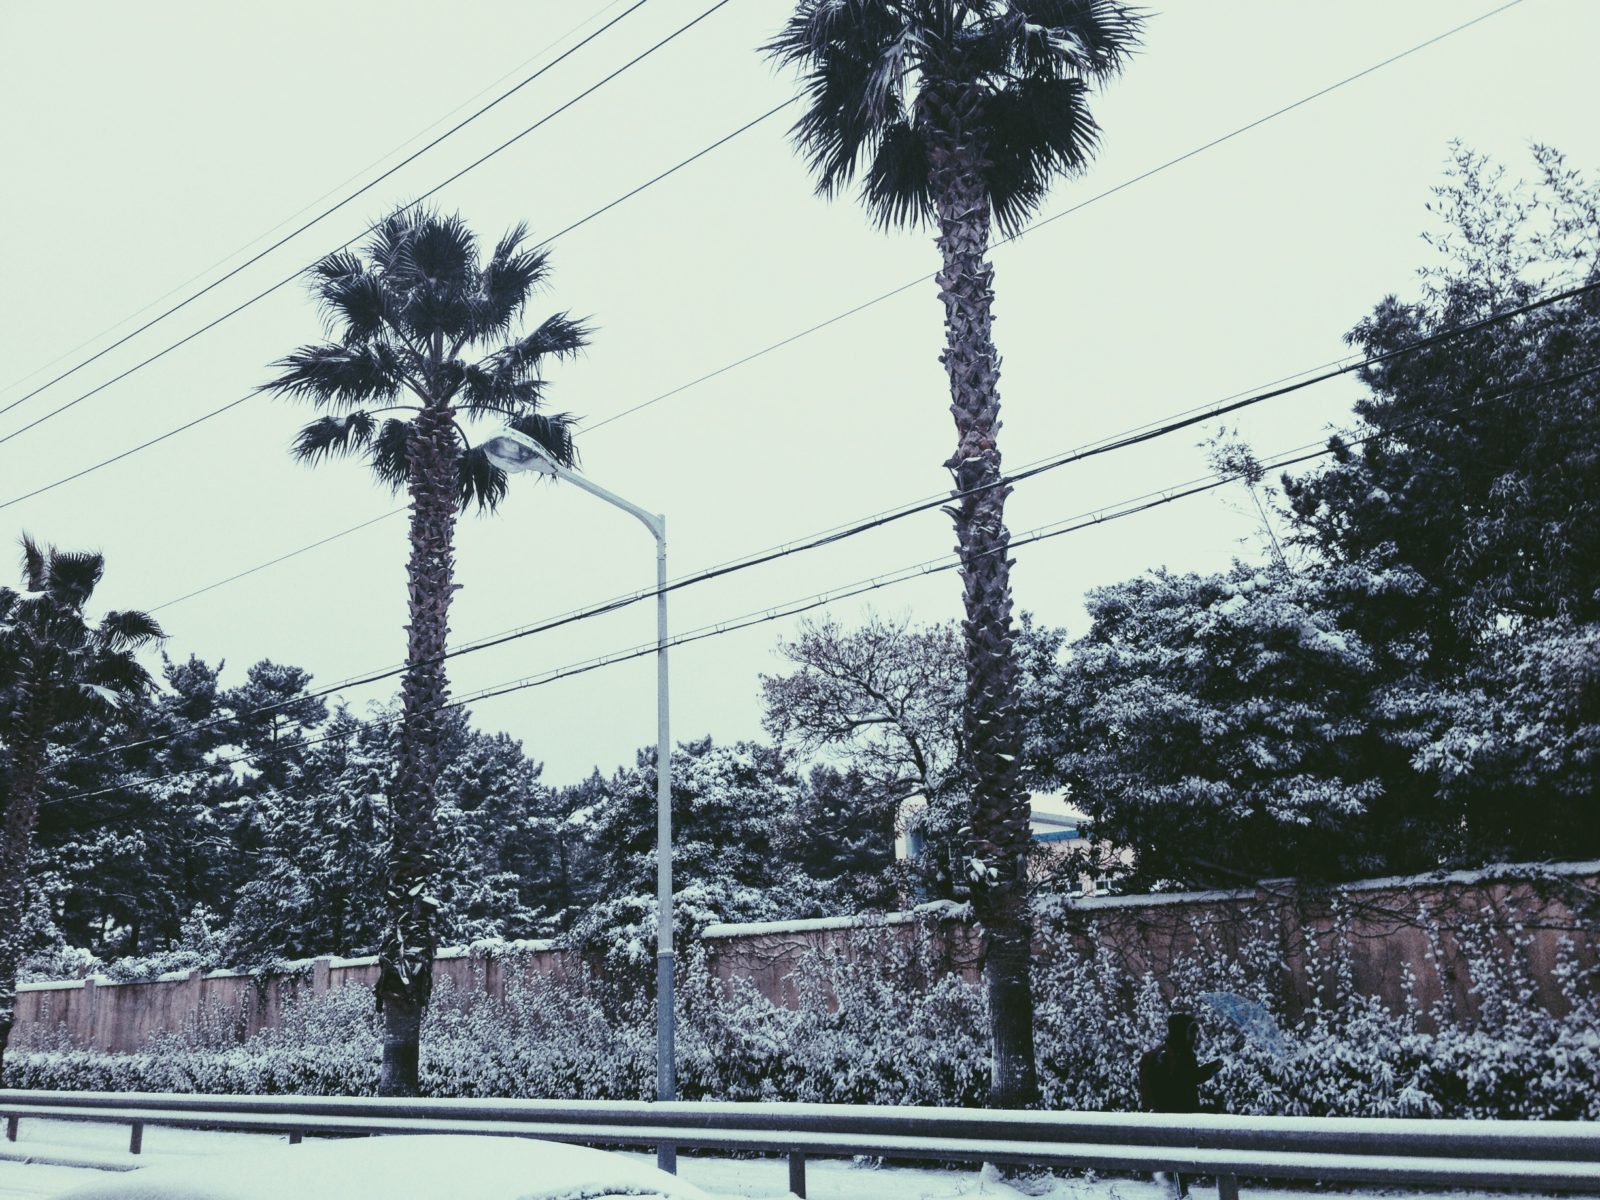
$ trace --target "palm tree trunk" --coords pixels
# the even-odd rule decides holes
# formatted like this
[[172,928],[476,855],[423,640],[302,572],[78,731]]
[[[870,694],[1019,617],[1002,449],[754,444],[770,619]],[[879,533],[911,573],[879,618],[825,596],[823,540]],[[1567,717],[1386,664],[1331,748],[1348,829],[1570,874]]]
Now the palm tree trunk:
[[42,697],[33,689],[24,688],[20,703],[25,718],[14,748],[11,794],[5,799],[3,827],[0,831],[0,1079],[3,1079],[4,1057],[15,1022],[18,969],[23,950],[23,921],[26,911],[26,875],[47,758],[47,736],[49,720]]
[[988,990],[992,1057],[990,1105],[999,1108],[1029,1107],[1038,1100],[1031,983],[1031,921],[1026,892],[1026,861],[1030,835],[1030,806],[1016,769],[1022,741],[1004,503],[1010,487],[992,486],[1000,479],[999,358],[992,339],[993,269],[987,258],[991,213],[972,131],[978,124],[977,97],[972,91],[944,96],[930,94],[933,122],[947,133],[930,139],[930,175],[940,231],[941,270],[936,278],[945,310],[946,347],[941,359],[948,374],[958,445],[946,465],[954,477],[957,497],[949,508],[958,540],[966,617],[963,626],[967,679],[963,718],[965,747],[973,777],[967,862],[975,913],[986,934],[985,974]]
[[458,507],[455,433],[449,408],[429,405],[414,422],[409,449],[411,507],[407,668],[402,681],[402,716],[392,801],[392,839],[386,881],[386,920],[381,946],[377,997],[384,1016],[383,1060],[379,1089],[382,1096],[418,1095],[420,1028],[431,993],[436,936],[432,887],[437,869],[435,788],[440,768],[440,748],[448,688],[443,659],[448,635],[448,612],[453,593],[453,536]]

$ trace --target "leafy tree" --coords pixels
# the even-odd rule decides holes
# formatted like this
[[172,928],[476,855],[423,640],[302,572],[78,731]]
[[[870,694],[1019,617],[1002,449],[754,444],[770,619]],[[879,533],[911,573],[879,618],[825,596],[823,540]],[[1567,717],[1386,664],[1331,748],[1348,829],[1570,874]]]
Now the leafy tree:
[[942,796],[950,787],[963,788],[960,704],[964,681],[958,634],[952,623],[914,627],[908,618],[886,619],[873,613],[861,627],[846,632],[836,621],[802,622],[797,640],[780,644],[779,652],[795,669],[787,675],[762,675],[765,729],[779,742],[809,753],[826,750],[843,752],[844,760],[883,800],[896,803],[911,795]]
[[[1536,183],[1515,184],[1485,159],[1457,146],[1448,180],[1436,192],[1438,263],[1425,270],[1419,300],[1384,299],[1350,337],[1378,361],[1367,367],[1355,441],[1335,437],[1330,465],[1284,481],[1291,555],[1278,552],[1273,566],[1198,576],[1155,575],[1102,589],[1091,597],[1092,626],[1055,679],[1060,704],[1037,740],[1096,817],[1099,831],[1137,849],[1142,877],[1206,884],[1285,873],[1325,879],[1504,859],[1600,853],[1588,813],[1596,766],[1595,681],[1600,670],[1600,375],[1590,349],[1600,337],[1600,295],[1590,292],[1410,353],[1394,351],[1539,297],[1600,281],[1600,190],[1546,148],[1535,148]],[[1247,448],[1216,443],[1212,458],[1260,482]],[[1276,543],[1275,526],[1261,505],[1265,537]]]
[[[847,631],[836,622],[803,623],[797,640],[780,644],[779,652],[795,668],[787,674],[762,676],[765,729],[783,746],[832,760],[861,782],[859,819],[880,828],[897,820],[909,820],[922,850],[910,867],[910,883],[918,893],[949,897],[967,894],[967,882],[959,870],[961,842],[970,818],[971,775],[964,749],[961,707],[965,681],[960,631],[954,622],[924,625],[872,614],[862,626]],[[1024,612],[1015,645],[1019,667],[1019,713],[1024,730],[1032,729],[1055,698],[1038,683],[1051,670],[1065,634],[1036,623]],[[906,800],[922,796],[927,806],[915,814],[904,813]],[[1024,771],[1024,785],[1036,782]]]
[[[1439,662],[1453,662],[1510,622],[1564,617],[1581,623],[1600,619],[1600,419],[1600,379],[1592,348],[1600,341],[1600,293],[1592,293],[1368,367],[1362,377],[1371,393],[1356,404],[1362,443],[1353,447],[1336,438],[1331,466],[1284,482],[1300,540],[1334,563],[1405,564],[1428,582],[1414,620],[1427,632]],[[1429,238],[1444,260],[1423,272],[1423,295],[1411,304],[1389,296],[1349,334],[1354,344],[1373,357],[1561,289],[1600,281],[1600,181],[1589,183],[1549,148],[1535,148],[1538,186],[1513,185],[1486,159],[1457,145],[1452,168],[1433,205],[1444,231]]]
[[[514,335],[531,294],[549,278],[548,254],[528,247],[525,226],[505,234],[480,266],[478,241],[459,217],[403,208],[382,223],[361,254],[340,251],[312,268],[312,288],[338,340],[302,347],[275,364],[282,372],[265,387],[329,410],[300,433],[294,453],[308,463],[338,454],[363,454],[380,481],[411,496],[407,665],[402,682],[402,716],[391,799],[392,839],[384,894],[386,911],[377,994],[386,1020],[381,1090],[386,1095],[416,1094],[420,1026],[431,992],[438,898],[433,893],[439,853],[435,788],[440,772],[448,690],[444,657],[454,580],[454,531],[458,513],[471,503],[492,510],[505,492],[506,478],[466,436],[456,418],[493,417],[534,438],[563,464],[574,460],[570,417],[542,412],[544,362],[574,355],[587,343],[588,329],[562,312],[548,317],[528,333]],[[462,355],[487,350],[474,362]]]
[[1144,882],[1236,883],[1275,875],[1342,876],[1372,864],[1363,818],[1386,789],[1373,769],[1369,705],[1377,662],[1372,650],[1338,621],[1338,606],[1320,584],[1273,567],[1236,566],[1214,575],[1174,575],[1161,571],[1089,593],[1090,628],[1060,669],[1056,698],[1061,710],[1031,750],[1043,749],[1076,802],[1092,819],[1098,839],[1138,850],[1137,874]]
[[247,864],[239,849],[241,783],[231,770],[206,768],[212,753],[228,742],[229,732],[219,707],[218,669],[192,656],[184,662],[164,662],[165,690],[132,700],[113,715],[87,714],[72,726],[73,741],[52,775],[36,834],[36,844],[52,878],[52,917],[63,937],[103,958],[140,954],[181,937],[184,919],[199,903],[226,910]]
[[14,1019],[17,976],[27,907],[28,867],[39,806],[49,768],[49,749],[59,730],[88,714],[115,710],[147,691],[153,683],[135,653],[163,636],[158,624],[144,612],[111,610],[92,623],[85,614],[105,567],[100,554],[42,548],[26,535],[22,540],[23,590],[0,587],[0,697],[6,704],[0,716],[0,752],[4,757],[4,793],[0,827],[0,1069]]
[[992,339],[992,269],[987,256],[992,223],[1015,232],[1042,201],[1053,177],[1085,168],[1100,134],[1087,102],[1091,88],[1115,76],[1137,44],[1142,20],[1136,9],[1111,0],[802,0],[768,52],[802,71],[806,111],[794,128],[795,142],[808,157],[823,195],[834,195],[862,173],[861,199],[881,226],[937,224],[941,266],[937,279],[945,312],[945,354],[958,447],[946,463],[957,489],[952,509],[962,566],[966,605],[964,737],[972,779],[969,869],[977,909],[986,931],[993,1059],[991,1102],[998,1107],[1028,1106],[1037,1098],[1030,972],[1032,932],[1025,888],[1030,813],[1016,765],[1022,746],[1002,470],[999,449],[999,356]]
[[[821,915],[818,886],[780,847],[791,844],[799,784],[786,753],[748,741],[719,747],[709,737],[678,746],[672,762],[674,933],[681,940],[713,922],[785,919]],[[651,987],[656,914],[655,750],[641,750],[633,767],[615,772],[582,816],[594,854],[591,861],[598,886],[594,902],[575,920],[571,933],[575,941],[603,955],[615,977],[631,979],[638,987]]]

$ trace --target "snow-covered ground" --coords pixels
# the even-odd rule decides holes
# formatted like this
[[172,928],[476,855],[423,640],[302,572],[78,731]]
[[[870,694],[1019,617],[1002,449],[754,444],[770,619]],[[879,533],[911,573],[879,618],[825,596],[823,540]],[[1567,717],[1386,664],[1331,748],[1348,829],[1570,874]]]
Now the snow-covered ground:
[[[282,1136],[186,1130],[152,1126],[145,1128],[142,1156],[135,1158],[127,1153],[127,1126],[23,1119],[16,1144],[0,1140],[0,1199],[50,1197],[130,1166],[182,1163],[213,1156],[238,1156],[285,1142]],[[1023,1193],[974,1169],[880,1168],[838,1160],[814,1160],[807,1167],[810,1200],[955,1200],[959,1198],[1019,1200]],[[786,1197],[786,1166],[782,1159],[757,1160],[685,1155],[679,1158],[679,1175],[714,1196],[775,1200]],[[1169,1190],[1148,1180],[1063,1178],[1026,1193],[1056,1200],[1169,1200]],[[1246,1200],[1304,1200],[1345,1195],[1373,1196],[1380,1193],[1320,1189],[1299,1191],[1244,1188]],[[1190,1188],[1195,1200],[1209,1200],[1217,1194],[1208,1179]],[[1466,1193],[1429,1193],[1438,1200],[1475,1200]],[[627,1154],[641,1163],[653,1163],[653,1153]]]

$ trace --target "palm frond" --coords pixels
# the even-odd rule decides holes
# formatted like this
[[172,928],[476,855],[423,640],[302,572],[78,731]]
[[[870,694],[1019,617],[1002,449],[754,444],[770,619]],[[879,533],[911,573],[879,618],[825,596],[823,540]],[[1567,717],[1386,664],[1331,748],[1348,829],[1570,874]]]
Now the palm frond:
[[379,275],[361,271],[341,275],[321,283],[317,291],[331,334],[336,335],[344,346],[353,347],[381,337],[392,320],[392,301]]
[[134,649],[165,638],[165,633],[157,621],[147,613],[135,610],[114,610],[106,613],[99,623],[98,629],[102,642],[111,649],[118,650]]
[[566,311],[549,316],[536,328],[489,357],[483,364],[493,371],[510,373],[515,378],[527,378],[530,373],[536,372],[547,358],[568,359],[576,356],[590,342],[594,328],[584,320],[571,318]]
[[21,536],[23,576],[27,590],[34,592],[43,591],[45,586],[46,556],[44,552],[31,536],[25,532]]
[[932,219],[933,209],[926,138],[904,120],[891,123],[883,132],[877,150],[862,181],[862,199],[879,225],[886,228],[916,226]]
[[480,447],[470,447],[463,450],[458,459],[459,501],[461,510],[465,511],[475,503],[480,513],[493,513],[507,494],[508,484],[505,472],[495,465]]
[[474,416],[493,414],[511,416],[525,408],[536,406],[540,402],[545,385],[541,378],[519,379],[513,370],[494,370],[492,364],[477,364],[462,367],[460,384],[454,389],[453,402],[457,409]]
[[1013,44],[1018,48],[1017,65],[1032,72],[1041,58],[1048,56],[1055,64],[1051,73],[1062,74],[1070,72],[1093,82],[1104,82],[1121,72],[1141,43],[1148,12],[1116,0],[1010,0],[1009,7],[1024,25],[1043,32],[1043,37],[1015,38]]
[[807,108],[789,132],[817,178],[817,193],[832,197],[852,180],[863,157],[871,158],[883,120],[892,107],[904,107],[899,95],[914,55],[922,48],[929,31],[919,4],[884,3],[880,0],[802,0],[782,31],[763,48],[772,59],[800,69]]
[[155,685],[148,672],[130,650],[101,651],[83,664],[79,678],[82,682],[114,694],[122,701],[131,700],[145,693]]
[[49,550],[44,591],[54,601],[73,610],[81,610],[88,602],[103,575],[105,563],[102,554],[90,551],[61,551],[53,547]]
[[572,438],[579,418],[569,413],[546,414],[527,411],[512,417],[508,422],[509,427],[532,439],[545,449],[557,463],[567,467],[577,467],[580,455]]
[[303,346],[272,365],[282,373],[257,389],[338,408],[369,405],[373,402],[391,399],[397,395],[405,379],[396,351],[384,341],[360,345],[340,345],[328,344]]
[[1086,167],[1098,146],[1100,130],[1090,110],[1088,86],[1080,79],[1067,77],[1019,80],[989,98],[986,110],[988,132],[984,173],[997,225],[1008,235],[1019,229],[1042,201],[1053,177],[1079,173]]
[[313,464],[328,458],[350,454],[367,448],[373,440],[374,420],[368,412],[358,410],[343,417],[325,416],[305,425],[293,441],[292,454],[297,460]]
[[459,214],[441,215],[434,210],[417,210],[407,237],[408,265],[421,279],[457,290],[465,290],[474,286],[477,269],[478,250],[476,238]]
[[369,462],[375,475],[395,492],[403,489],[409,481],[409,441],[411,429],[409,422],[390,418],[382,423],[372,440],[369,452]]
[[473,322],[473,340],[478,341],[505,332],[522,312],[531,293],[543,283],[549,272],[549,256],[547,251],[521,249],[528,236],[526,224],[519,224],[501,238],[480,277]]

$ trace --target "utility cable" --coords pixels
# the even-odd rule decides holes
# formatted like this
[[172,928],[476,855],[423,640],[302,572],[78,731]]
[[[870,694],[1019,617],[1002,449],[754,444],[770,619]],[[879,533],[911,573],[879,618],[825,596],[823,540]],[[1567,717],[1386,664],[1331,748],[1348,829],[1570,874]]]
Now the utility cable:
[[[1519,5],[1524,0],[1512,0],[1279,108],[1091,196],[1058,213],[1036,221],[1013,234],[999,238],[991,244],[994,249],[1013,243],[1031,232],[1136,185],[1332,93]],[[647,400],[583,427],[586,434],[682,393],[830,327],[936,278],[934,271],[911,280]]]
[[[165,609],[287,561],[371,526],[382,520],[400,515],[409,510],[403,506],[241,570],[232,575],[197,588],[176,598],[145,609],[148,613]],[[1343,356],[1278,378],[1250,389],[1241,390],[1211,403],[1220,404],[1248,395],[1253,391],[1277,386],[1349,361],[1351,355]],[[1152,428],[1164,421],[1207,409],[1210,405],[1201,405],[1170,414],[1159,420],[1138,425],[1112,436],[1118,437]],[[1023,464],[1022,470],[1047,461],[1051,455]],[[940,498],[948,499],[948,490],[924,497],[929,500]]]
[[[414,208],[591,95],[707,18],[732,0],[719,1],[571,99],[397,210],[395,215]],[[0,438],[1,445],[57,416],[178,349],[301,277],[306,269],[301,268],[158,352],[144,359],[110,379]],[[335,253],[348,247],[379,228],[380,222],[371,225],[330,252]],[[8,407],[21,403],[21,398]]]
[[610,0],[584,20],[575,25],[478,91],[444,115],[324,192],[295,212],[234,251],[185,279],[123,319],[89,337],[6,385],[0,391],[12,392],[27,381],[75,355],[129,323],[174,295],[226,265],[301,217],[326,200],[422,138],[460,112],[581,30],[624,1]]
[[[451,649],[419,665],[433,665],[616,611],[645,600],[837,542],[995,487],[1005,487],[1075,462],[1140,443],[1235,411],[1250,399],[1218,407],[1142,432],[1111,440],[1062,455],[985,485],[897,508],[820,535],[766,549],[730,563],[693,573],[668,582],[664,587],[644,589],[503,634]],[[354,677],[243,713],[217,717],[172,732],[109,747],[69,760],[76,761],[161,744],[172,737],[263,716],[288,706],[377,683],[406,673],[408,664]],[[1596,374],[1600,367],[1544,378],[1498,393],[1497,397],[1537,387],[1561,386]],[[1260,400],[1283,394],[1292,388],[1257,394]],[[1402,352],[1398,350],[1367,362],[1381,361]],[[1306,381],[1304,386],[1333,376],[1325,375]],[[1346,443],[1352,445],[1371,439],[1364,438]]]
[[[429,151],[538,79],[553,68],[644,6],[650,0],[637,0],[631,7],[548,63],[538,69],[411,154],[241,263],[123,336],[0,409],[1,416],[88,366],[225,283],[394,175]],[[280,284],[255,299],[261,298],[278,288]]]
[[[1438,43],[1523,2],[1522,0],[1511,1],[1452,28],[1310,94],[1180,155],[1091,197],[1063,212],[1041,220],[993,244],[998,247],[1019,239],[1031,230],[1095,203],[1099,200],[1123,190],[1209,150],[1317,99]],[[666,392],[584,427],[584,432],[592,432],[624,417],[645,409],[765,356],[821,330],[875,306],[880,303],[933,279],[935,275],[931,273],[919,277],[789,336],[693,379]],[[298,277],[298,273],[267,290],[274,291]],[[185,342],[213,327],[209,325],[184,339]],[[0,444],[24,430],[30,426],[0,439]],[[231,311],[211,324],[215,325],[231,316]],[[154,358],[134,366],[133,370],[140,369]],[[162,355],[176,348],[181,342],[162,351]],[[109,386],[123,376],[118,376],[101,387]],[[89,393],[70,403],[74,404],[88,397]],[[351,239],[345,246],[358,239]],[[475,163],[465,169],[471,170]]]
[[[793,616],[900,583],[962,567],[960,555],[947,555],[775,606],[705,625],[665,640],[669,649]],[[1011,538],[1007,545],[983,553],[1006,553],[1139,514],[1252,478],[1255,468],[1208,475],[1037,527]],[[452,711],[659,652],[660,642],[651,642],[475,691],[468,696],[433,707],[429,712]],[[248,763],[250,755],[235,755],[195,767],[51,799],[51,804],[65,804]],[[1334,455],[1337,450],[1326,439],[1287,450],[1257,468],[1261,471],[1277,471]],[[1558,377],[1532,381],[1496,392],[1496,399],[1561,384],[1600,373],[1600,365]],[[1358,436],[1339,435],[1343,450],[1391,436],[1397,429],[1385,429]],[[295,745],[304,748],[349,735],[342,730],[305,738]],[[393,714],[370,723],[382,728],[401,722],[404,714]],[[1450,412],[1486,402],[1485,397],[1467,404],[1451,406]],[[304,694],[292,702],[311,698]],[[1406,425],[1418,424],[1421,416]]]
[[[83,469],[0,503],[0,509],[4,509],[73,482],[218,417],[259,394],[260,389],[252,389],[249,393],[174,428]],[[785,102],[749,121],[709,146],[682,160],[672,167],[565,227],[561,232],[566,233],[578,228],[687,166],[759,123],[769,118],[792,102]],[[547,245],[557,234],[537,244]],[[297,551],[283,557],[292,557]]]

